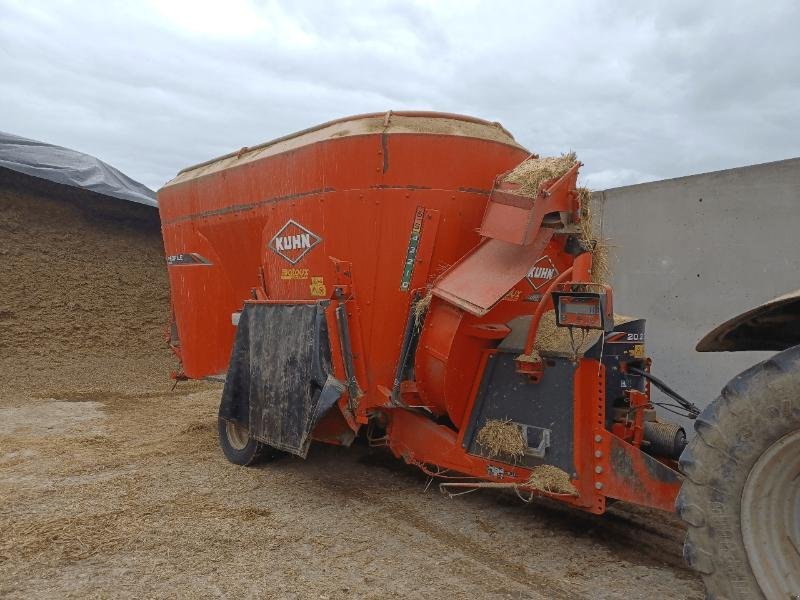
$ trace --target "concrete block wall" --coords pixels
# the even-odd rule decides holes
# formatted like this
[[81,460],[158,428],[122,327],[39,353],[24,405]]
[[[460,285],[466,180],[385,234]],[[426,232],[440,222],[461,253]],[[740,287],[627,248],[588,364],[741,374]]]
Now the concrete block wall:
[[772,353],[698,353],[693,348],[703,335],[728,318],[779,295],[800,288],[800,158],[611,189],[594,194],[602,234],[610,243],[615,312],[647,318],[647,351],[654,358],[653,372],[701,407],[713,400],[727,381],[745,368],[768,357]]

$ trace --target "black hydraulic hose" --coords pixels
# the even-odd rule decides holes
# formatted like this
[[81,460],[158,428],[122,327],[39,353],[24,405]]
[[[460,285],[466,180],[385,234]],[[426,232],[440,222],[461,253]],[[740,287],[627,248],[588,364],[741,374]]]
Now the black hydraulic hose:
[[694,419],[699,415],[701,411],[696,405],[684,398],[664,382],[655,376],[647,372],[635,367],[627,367],[630,372],[644,377],[654,384],[657,388],[680,404],[688,413],[690,418]]

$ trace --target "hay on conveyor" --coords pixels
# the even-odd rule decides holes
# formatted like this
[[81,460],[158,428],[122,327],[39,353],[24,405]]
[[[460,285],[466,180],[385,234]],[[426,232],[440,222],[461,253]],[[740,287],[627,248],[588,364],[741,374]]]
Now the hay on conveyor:
[[541,185],[546,181],[560,178],[578,162],[574,151],[557,157],[529,158],[521,163],[503,178],[504,182],[512,183],[518,185],[518,193],[535,197],[539,194]]
[[578,496],[578,492],[571,482],[569,474],[555,466],[549,465],[541,465],[533,468],[530,476],[523,487],[526,487],[554,494]]
[[[518,186],[517,193],[535,198],[539,194],[542,183],[560,178],[578,162],[575,152],[570,152],[557,157],[528,158],[502,178],[504,182],[512,183]],[[580,236],[585,245],[592,249],[593,262],[591,272],[592,282],[601,284],[607,282],[610,276],[609,259],[609,247],[606,241],[597,236],[591,208],[592,191],[585,187],[581,187],[576,189],[579,195],[581,220],[579,226]]]
[[607,241],[598,235],[595,229],[592,207],[592,191],[585,187],[581,187],[577,189],[579,197],[581,219],[580,226],[580,236],[585,245],[592,248],[592,261],[591,278],[592,282],[600,284],[607,283],[610,277],[609,248]]
[[477,434],[477,443],[488,451],[490,457],[500,456],[523,457],[526,447],[524,434],[520,426],[509,419],[503,420],[489,419]]

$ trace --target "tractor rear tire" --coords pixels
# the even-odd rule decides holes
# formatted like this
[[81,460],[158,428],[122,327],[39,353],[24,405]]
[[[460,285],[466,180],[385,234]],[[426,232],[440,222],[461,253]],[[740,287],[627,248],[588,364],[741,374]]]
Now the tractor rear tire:
[[676,503],[677,511],[688,526],[683,555],[688,565],[702,575],[709,600],[780,599],[800,598],[800,348],[796,345],[741,373],[727,384],[718,398],[702,412],[695,422],[696,435],[680,457],[680,466],[686,478]]
[[218,417],[218,430],[219,442],[223,452],[228,461],[241,466],[250,466],[262,461],[278,457],[281,453],[277,450],[250,437],[248,430],[237,425],[232,421]]

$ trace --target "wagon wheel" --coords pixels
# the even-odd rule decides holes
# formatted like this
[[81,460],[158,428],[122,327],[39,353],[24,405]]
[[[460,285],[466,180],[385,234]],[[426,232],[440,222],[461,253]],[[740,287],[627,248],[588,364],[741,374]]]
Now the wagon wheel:
[[226,458],[231,462],[238,465],[248,466],[264,460],[273,459],[280,456],[281,452],[264,443],[258,441],[251,437],[248,429],[230,420],[218,418],[218,433],[220,445]]

